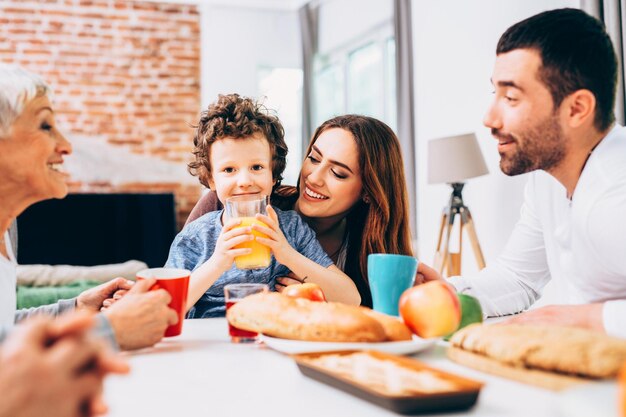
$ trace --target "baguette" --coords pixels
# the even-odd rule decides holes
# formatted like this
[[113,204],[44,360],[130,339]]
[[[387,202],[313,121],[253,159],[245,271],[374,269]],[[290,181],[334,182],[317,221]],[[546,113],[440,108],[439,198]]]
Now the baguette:
[[227,312],[227,318],[230,324],[240,329],[262,333],[271,336],[288,339],[314,341],[337,342],[382,342],[386,340],[386,334],[382,325],[375,319],[370,317],[362,312],[359,307],[330,302],[314,302],[306,299],[292,298],[276,293],[260,293],[249,296],[233,305]]

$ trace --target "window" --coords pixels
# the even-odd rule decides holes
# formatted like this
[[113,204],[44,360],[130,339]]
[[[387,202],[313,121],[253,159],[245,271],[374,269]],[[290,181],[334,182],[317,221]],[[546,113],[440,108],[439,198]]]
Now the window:
[[364,114],[380,119],[384,119],[384,100],[383,96],[384,84],[384,72],[383,52],[379,46],[374,43],[371,43],[356,50],[350,53],[348,57],[347,71],[348,75],[348,88],[347,92],[348,104],[347,109],[348,113]]
[[342,66],[338,64],[330,64],[320,69],[315,75],[314,82],[314,128],[318,126],[323,122],[336,115],[343,113],[345,108],[344,79],[344,72]]
[[275,110],[285,130],[285,140],[289,149],[287,157],[287,165],[283,175],[283,184],[296,185],[302,160],[301,138],[302,124],[302,70],[289,68],[273,68],[263,67],[258,69],[258,78],[259,98],[265,98],[263,102],[268,109]]
[[395,43],[393,36],[389,35],[390,29],[379,30],[357,43],[353,43],[339,51],[316,57],[314,66],[313,85],[314,95],[313,112],[314,128],[326,120],[340,114],[353,113],[371,116],[385,121],[394,131],[397,125],[396,118]]

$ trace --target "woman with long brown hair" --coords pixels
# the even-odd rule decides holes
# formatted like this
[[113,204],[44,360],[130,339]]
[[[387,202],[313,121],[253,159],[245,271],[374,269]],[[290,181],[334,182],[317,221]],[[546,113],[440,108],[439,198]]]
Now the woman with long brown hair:
[[[351,277],[359,290],[362,305],[371,306],[372,302],[367,277],[367,256],[372,253],[387,253],[412,255],[411,239],[408,221],[408,200],[400,145],[395,133],[384,123],[374,118],[358,115],[344,115],[330,119],[317,128],[309,145],[297,187],[282,186],[275,190],[271,198],[273,204],[282,209],[295,209],[316,233],[321,245],[338,267]],[[189,217],[188,223],[204,213],[219,208],[214,193],[209,193],[200,200]],[[279,280],[280,285],[289,285],[299,281],[293,278],[286,277]]]

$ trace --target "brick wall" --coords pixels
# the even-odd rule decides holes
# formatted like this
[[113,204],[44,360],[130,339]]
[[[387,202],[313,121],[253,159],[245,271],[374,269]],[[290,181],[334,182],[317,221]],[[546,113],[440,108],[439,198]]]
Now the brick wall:
[[[1,0],[0,5],[0,61],[18,64],[41,75],[54,88],[54,103],[58,124],[70,139],[74,135],[103,138],[111,149],[125,149],[128,155],[144,155],[157,161],[173,161],[183,166],[190,156],[192,132],[188,125],[197,120],[200,103],[200,17],[196,6],[188,5],[112,0]],[[184,220],[201,192],[197,182],[182,177],[156,183],[138,182],[131,173],[125,181],[92,183],[73,174],[72,191],[117,192],[174,191],[177,197],[179,223]]]

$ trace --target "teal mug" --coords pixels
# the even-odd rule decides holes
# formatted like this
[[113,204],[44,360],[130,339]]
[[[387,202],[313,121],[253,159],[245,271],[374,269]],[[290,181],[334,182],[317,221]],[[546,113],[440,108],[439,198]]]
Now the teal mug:
[[404,291],[413,286],[418,266],[418,260],[411,256],[392,254],[370,254],[368,257],[368,277],[372,298],[374,310],[383,313],[395,316],[399,315],[398,305],[400,297]]

